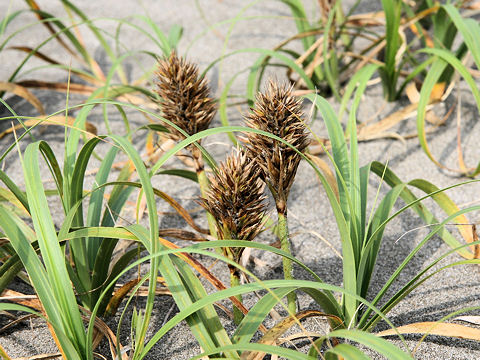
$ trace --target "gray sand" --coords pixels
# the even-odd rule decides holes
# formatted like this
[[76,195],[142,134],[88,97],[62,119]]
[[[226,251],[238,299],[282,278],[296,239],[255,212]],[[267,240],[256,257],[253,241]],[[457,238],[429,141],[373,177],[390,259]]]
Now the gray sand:
[[[162,30],[167,31],[173,23],[183,26],[185,31],[178,50],[183,55],[188,49],[188,58],[203,68],[222,54],[249,47],[271,48],[296,31],[288,9],[278,1],[260,1],[247,8],[236,25],[232,30],[228,43],[223,42],[230,26],[223,25],[197,39],[208,27],[195,7],[195,2],[166,0],[151,3],[129,0],[123,1],[120,7],[116,1],[78,1],[74,3],[91,17],[124,17],[147,12]],[[302,163],[290,196],[289,221],[295,256],[311,268],[327,283],[341,285],[341,259],[313,233],[318,233],[336,249],[340,250],[339,236],[327,198],[312,169]],[[398,305],[388,316],[396,326],[422,321],[435,321],[452,312],[468,306],[477,306],[480,293],[478,266],[458,266],[442,272],[426,282]],[[467,180],[435,166],[423,153],[417,138],[404,141],[385,139],[361,143],[359,147],[361,166],[375,160],[386,162],[403,181],[424,177],[441,188]],[[407,211],[387,227],[371,290],[373,294],[380,289],[393,270],[429,232],[413,211]],[[12,358],[57,352],[47,329],[40,320],[32,320],[0,334],[0,343]],[[480,343],[432,336],[422,343],[414,356],[419,359],[480,359]],[[200,351],[186,324],[182,323],[161,340],[149,355],[147,359],[188,359]],[[480,128],[476,122],[479,115],[467,86],[461,85],[458,90],[462,100],[462,137],[467,165],[474,166],[480,158],[478,143]],[[450,167],[457,167],[455,112],[445,125],[428,137],[435,156]],[[257,58],[257,54],[243,53],[225,59],[221,65],[217,64],[208,74],[212,87],[218,97],[228,80],[239,71],[248,68]],[[406,100],[386,105],[378,117],[377,111],[384,103],[379,85],[370,87],[364,98],[358,115],[359,121],[377,120],[407,104]],[[165,177],[154,180],[155,186],[166,191],[188,209],[196,208],[195,198],[199,195],[198,189],[189,182]],[[435,237],[416,256],[400,278],[396,289],[450,248]],[[231,0],[206,0],[200,2],[210,24],[236,17],[247,4]],[[278,278],[281,274],[281,259],[270,254],[252,252],[259,260],[249,265],[254,272],[265,278]],[[480,186],[475,183],[449,191],[448,195],[461,207],[479,203]],[[159,329],[166,318],[174,315],[176,308],[171,297],[161,296],[156,301],[151,330]],[[158,49],[146,38],[131,30],[124,29],[121,38],[123,45],[132,50],[145,49],[159,53]],[[11,50],[0,52],[0,81],[6,81],[24,55]],[[63,129],[50,127],[45,131],[35,131],[35,137],[48,140],[58,157],[63,153]],[[44,104],[48,114],[65,107],[65,95],[42,91],[34,92]],[[48,36],[44,28],[37,26],[32,34],[20,33],[12,44],[34,46]],[[9,176],[23,186],[23,175],[18,164],[18,156],[15,152],[8,156],[2,165]],[[89,31],[83,31],[85,41],[97,61],[107,70],[110,62]],[[229,147],[228,140],[221,136],[206,140],[206,147],[220,161]],[[128,76],[133,80],[141,74],[139,63],[146,68],[153,64],[153,59],[144,57],[126,60]],[[35,110],[22,99],[11,95],[7,101],[19,114],[36,115]],[[66,74],[47,70],[33,72],[36,77],[65,82]],[[245,72],[239,75],[232,88],[232,94],[245,94],[247,76]],[[162,227],[181,227],[186,225],[176,216],[166,215],[159,220]],[[415,122],[413,118],[395,127],[394,131],[404,135],[415,131]],[[41,7],[48,12],[63,14],[57,1],[39,1]],[[33,21],[33,16],[22,15],[9,26],[7,33]],[[102,134],[106,132],[100,108],[90,119]],[[121,330],[121,342],[128,345],[130,331],[128,315]],[[100,20],[97,25],[109,32],[115,33],[116,22]],[[237,108],[231,108],[229,113],[232,124],[241,124],[241,115]],[[146,120],[133,111],[129,111],[129,121],[140,126]],[[312,125],[317,134],[325,136],[326,130],[320,118]],[[118,133],[125,133],[118,113],[113,112],[110,121],[118,125]],[[44,50],[54,57],[65,55],[53,44]],[[324,332],[325,322],[307,322],[309,328]],[[372,205],[379,180],[372,176],[370,199]],[[228,283],[223,266],[217,265],[213,270],[224,282]],[[0,139],[0,148],[4,151],[14,138],[10,136]],[[414,348],[421,336],[409,336],[406,341],[409,348]],[[314,305],[309,298],[300,295],[302,309]],[[425,202],[441,220],[445,217],[431,202]],[[143,152],[143,133],[133,140]],[[10,1],[1,1],[0,14],[6,13]],[[223,323],[231,331],[230,320],[220,311]],[[259,241],[272,242],[272,236],[263,233]],[[469,213],[471,223],[478,222],[478,213]],[[11,11],[24,6],[22,2],[13,2]],[[453,254],[442,265],[461,259]],[[159,211],[173,211],[165,205],[159,202]],[[78,103],[82,98],[73,95],[70,104]],[[307,275],[297,269],[297,277],[308,279]],[[111,319],[108,324],[116,330],[116,319]],[[246,305],[251,306],[255,298],[246,298]],[[449,109],[454,101],[452,96],[446,104]],[[202,215],[195,220],[205,226]],[[281,80],[285,74],[279,70],[276,74]],[[438,114],[443,114],[445,108],[437,107]],[[40,62],[34,59],[31,66],[39,66]],[[384,185],[380,193],[386,193],[388,187]],[[1,124],[2,131],[11,125]],[[32,78],[31,74],[19,78]],[[107,354],[105,346],[100,351]],[[9,114],[3,109],[2,116]],[[478,311],[469,314],[480,315]]]

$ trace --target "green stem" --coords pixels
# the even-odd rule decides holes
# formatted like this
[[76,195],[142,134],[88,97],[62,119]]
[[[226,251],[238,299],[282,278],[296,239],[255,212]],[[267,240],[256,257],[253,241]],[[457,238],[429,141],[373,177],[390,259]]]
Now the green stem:
[[[287,218],[287,213],[286,208],[283,212],[278,210],[278,233],[281,245],[281,250],[282,250],[291,255],[290,241],[289,238]],[[293,280],[293,274],[292,261],[284,256],[283,261],[284,278],[287,280]],[[288,309],[292,314],[296,314],[296,295],[293,291],[287,295]]]
[[[240,284],[240,278],[238,273],[238,269],[229,266],[230,270],[230,283],[231,287],[239,286]],[[236,307],[234,303],[233,305],[233,319],[235,324],[238,325],[240,324],[244,317],[244,315],[241,310]],[[242,296],[243,295],[237,295],[235,298],[241,302],[243,301]]]
[[[207,197],[207,191],[209,188],[209,182],[204,169],[200,169],[202,170],[197,171],[197,176],[201,194],[202,197],[205,198]],[[207,219],[210,232],[210,233],[213,238],[218,239],[217,230],[216,231],[215,221],[214,217],[209,213],[207,211]]]
[[[207,192],[210,187],[209,181],[204,168],[204,165],[200,150],[195,146],[191,150],[195,164],[195,168],[197,175],[198,182],[200,189],[201,195],[203,198],[207,198]],[[207,219],[210,233],[213,238],[218,239],[218,236],[216,228],[216,223],[214,218],[211,214],[207,212]]]

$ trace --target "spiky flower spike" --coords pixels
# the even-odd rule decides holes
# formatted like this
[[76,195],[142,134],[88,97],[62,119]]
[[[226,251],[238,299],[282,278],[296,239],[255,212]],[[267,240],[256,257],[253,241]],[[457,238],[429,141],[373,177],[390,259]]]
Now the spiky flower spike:
[[[255,163],[249,160],[243,151],[238,150],[231,153],[219,167],[217,173],[210,178],[210,188],[205,199],[202,199],[202,206],[214,216],[216,222],[218,235],[220,239],[244,240],[249,241],[254,239],[261,229],[265,212],[263,185],[259,177],[259,170]],[[227,254],[234,262],[239,262],[244,248],[229,248]]]
[[[262,229],[265,212],[265,198],[263,190],[264,186],[259,177],[259,170],[255,163],[249,160],[245,153],[237,149],[237,153],[230,154],[225,161],[219,166],[218,171],[210,180],[211,185],[206,197],[202,200],[201,204],[215,219],[218,237],[227,240],[243,240],[252,241]],[[239,264],[244,248],[240,247],[223,248],[224,255]],[[232,286],[240,285],[240,274],[236,266],[229,265]],[[244,315],[235,306],[233,310],[235,323],[239,324]],[[236,298],[242,302],[241,294]]]
[[[162,99],[161,103],[163,115],[165,118],[183,130],[189,135],[193,135],[208,128],[216,112],[216,105],[213,99],[209,97],[209,88],[205,79],[199,75],[198,68],[193,64],[180,57],[173,51],[170,56],[159,61],[158,69],[156,73],[158,78],[156,83],[157,87],[156,91]],[[205,197],[206,190],[208,189],[208,180],[205,173],[201,151],[194,143],[188,147],[192,155],[202,196]],[[169,124],[165,124],[169,132],[167,136],[176,141],[186,138],[182,133]],[[212,216],[207,214],[208,221],[211,235],[215,237],[216,233],[214,222]],[[200,143],[199,139],[196,143]]]
[[[199,76],[199,72],[197,66],[180,57],[173,51],[170,56],[159,61],[158,69],[156,73],[158,78],[156,83],[157,87],[156,91],[162,99],[162,108],[163,116],[186,132],[189,136],[208,128],[216,112],[216,105],[213,99],[208,96],[210,92],[205,78]],[[169,136],[174,140],[182,140],[186,137],[172,126],[165,124],[170,132]]]
[[[252,133],[247,133],[247,147],[249,156],[256,162],[261,169],[261,176],[268,186],[275,200],[278,216],[278,233],[281,244],[281,249],[291,255],[287,216],[287,200],[301,157],[296,151],[279,141],[263,135]],[[257,94],[255,107],[246,119],[247,125],[252,128],[262,130],[281,138],[291,144],[300,152],[304,152],[309,144],[306,128],[302,119],[301,101],[293,96],[292,88],[269,81],[266,92]],[[284,256],[283,261],[284,279],[293,279],[292,261]],[[291,313],[296,313],[296,296],[294,292],[287,294],[288,306]]]
[[[247,117],[246,122],[249,127],[265,131],[282,138],[297,148],[300,152],[304,152],[309,143],[308,137],[302,117],[301,101],[292,95],[292,88],[270,81],[265,93],[259,93],[256,98],[255,107]],[[258,164],[262,170],[262,177],[270,189],[275,200],[278,211],[283,214],[286,210],[286,203],[301,157],[295,150],[276,140],[259,134],[247,133],[248,142],[246,145],[252,157]]]

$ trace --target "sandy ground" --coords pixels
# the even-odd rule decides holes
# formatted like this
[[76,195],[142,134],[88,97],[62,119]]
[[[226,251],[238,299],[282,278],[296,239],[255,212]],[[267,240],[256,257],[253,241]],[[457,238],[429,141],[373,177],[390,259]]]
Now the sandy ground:
[[[83,1],[74,1],[88,16],[99,19],[97,25],[113,34],[118,23],[104,18],[122,18],[147,12],[162,30],[167,31],[174,23],[185,27],[178,51],[203,68],[222,54],[245,48],[271,48],[296,31],[288,9],[277,1],[257,1],[249,4],[232,0],[199,0],[205,19],[193,1],[164,0],[150,3],[131,0],[124,0],[120,7],[116,1]],[[341,285],[341,259],[314,234],[318,233],[336,249],[340,251],[339,234],[325,194],[309,165],[302,164],[290,195],[289,220],[295,256],[315,271],[327,283]],[[478,266],[459,266],[444,271],[424,283],[390,313],[390,319],[397,326],[419,321],[435,321],[452,312],[468,306],[478,306],[480,293]],[[386,162],[403,181],[423,178],[443,187],[468,180],[435,166],[424,154],[417,139],[404,140],[384,139],[361,143],[359,147],[361,166],[375,160]],[[412,211],[407,211],[390,224],[386,231],[371,289],[372,294],[379,290],[392,272],[429,231]],[[57,352],[44,323],[34,319],[0,334],[0,343],[12,358]],[[414,355],[419,359],[480,359],[480,344],[474,341],[431,336],[422,343]],[[458,93],[462,97],[462,137],[467,165],[472,166],[480,159],[478,113],[468,89],[462,85],[445,107],[451,108]],[[182,323],[161,340],[149,355],[147,359],[188,359],[200,351],[186,324]],[[456,112],[445,124],[428,137],[435,156],[448,166],[457,167],[456,139]],[[257,54],[241,53],[224,59],[207,74],[214,92],[218,97],[226,83],[240,71],[248,68],[257,58]],[[371,86],[363,100],[358,119],[375,121],[407,104],[405,99],[393,104],[385,104],[379,86]],[[449,249],[439,238],[433,238],[416,256],[400,278],[396,289]],[[193,209],[197,206],[194,200],[199,194],[198,189],[189,182],[164,177],[155,181],[155,186],[165,189],[187,209]],[[267,279],[279,277],[281,260],[269,254],[254,252],[259,261],[250,264],[252,271]],[[447,192],[461,208],[479,203],[480,186],[475,182]],[[158,48],[146,37],[124,27],[120,36],[122,45],[131,50],[144,49],[158,53]],[[175,313],[175,305],[170,297],[162,296],[157,299],[152,324],[152,333]],[[0,81],[6,81],[24,55],[11,50],[0,52]],[[61,160],[63,150],[63,129],[50,127],[46,130],[34,132],[35,137],[48,141]],[[35,26],[32,31],[19,33],[12,44],[35,46],[49,35],[41,26]],[[64,94],[36,91],[48,114],[64,108],[66,99]],[[141,75],[141,66],[148,67],[154,63],[151,58],[141,56],[126,60],[126,71],[131,80]],[[7,157],[2,165],[8,175],[22,186],[24,182],[17,155],[13,153]],[[109,59],[88,30],[84,32],[84,40],[102,67],[108,69]],[[206,140],[206,147],[219,161],[230,147],[225,136]],[[39,70],[31,74],[20,75],[18,79],[43,78],[65,82],[66,76],[57,71]],[[8,102],[18,114],[36,115],[35,110],[23,100],[14,96],[7,97]],[[234,94],[245,94],[247,72],[241,72],[230,91]],[[159,218],[162,227],[181,227],[186,225],[176,216],[166,215]],[[44,11],[64,14],[57,0],[37,1]],[[26,13],[17,18],[7,29],[7,34],[35,20]],[[414,118],[397,126],[394,131],[404,135],[415,131]],[[45,52],[62,61],[70,61],[54,44],[45,47]],[[94,112],[90,120],[97,125],[100,133],[105,132],[101,110]],[[241,124],[241,109],[233,108],[228,111],[232,124]],[[129,343],[129,319],[128,315],[121,330],[121,342]],[[109,118],[121,135],[125,131],[117,112]],[[146,120],[133,111],[127,114],[132,124],[141,125]],[[316,119],[312,128],[322,136],[327,132],[320,119]],[[370,200],[374,199],[379,182],[372,176]],[[412,350],[421,336],[411,336],[406,338],[408,347]],[[11,144],[13,138],[9,136],[0,140],[2,152]],[[301,308],[315,307],[307,297],[300,296]],[[227,283],[224,269],[218,264],[213,271]],[[142,151],[144,141],[142,133],[134,138],[135,145]],[[23,1],[12,1],[10,12],[24,7]],[[207,31],[209,26],[237,17],[238,23],[227,22]],[[1,1],[0,14],[6,14],[10,1]],[[425,203],[443,220],[443,215],[431,202]],[[479,213],[469,213],[471,223],[478,222]],[[322,330],[326,324],[312,322],[307,325]],[[230,321],[222,314],[222,322],[231,331]],[[264,233],[259,241],[270,242],[272,238]],[[454,254],[442,264],[461,259]],[[159,203],[160,211],[172,211],[166,206]],[[300,278],[309,278],[299,270],[295,274]],[[7,116],[7,110],[0,107],[0,116]],[[375,7],[370,2],[363,10],[368,11]],[[256,299],[247,297],[246,304],[251,305]],[[78,103],[79,97],[73,96],[70,104]],[[116,319],[111,319],[108,324],[116,328]],[[41,65],[39,61],[33,59],[31,67]],[[437,113],[442,114],[446,109],[438,106]],[[281,79],[284,73],[279,70],[276,75]],[[11,125],[0,124],[2,131]],[[380,193],[388,191],[385,184]],[[201,215],[195,220],[203,221]]]

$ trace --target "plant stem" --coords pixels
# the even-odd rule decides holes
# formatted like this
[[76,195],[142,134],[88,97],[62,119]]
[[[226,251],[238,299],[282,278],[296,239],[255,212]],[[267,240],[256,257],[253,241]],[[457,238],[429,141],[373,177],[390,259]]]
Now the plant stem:
[[[195,165],[195,169],[197,174],[198,183],[200,188],[201,195],[203,198],[207,198],[207,192],[209,188],[209,181],[204,168],[204,165],[200,150],[195,146],[192,147],[192,153]],[[215,219],[211,214],[207,212],[207,219],[210,233],[213,238],[218,239],[218,236],[215,224]]]
[[[287,212],[285,207],[283,211],[278,211],[278,232],[282,250],[291,255],[290,241],[289,238],[287,218]],[[284,256],[283,259],[283,264],[284,278],[287,280],[293,280],[293,274],[292,261]],[[293,314],[296,314],[296,293],[292,292],[287,295],[288,310]]]
[[[240,285],[240,277],[238,271],[238,269],[232,266],[229,266],[230,272],[230,283],[231,287],[238,286]],[[235,324],[238,326],[244,317],[244,315],[241,310],[236,307],[234,303],[233,306],[233,319]],[[241,302],[243,301],[242,296],[243,295],[236,295],[235,298]]]

